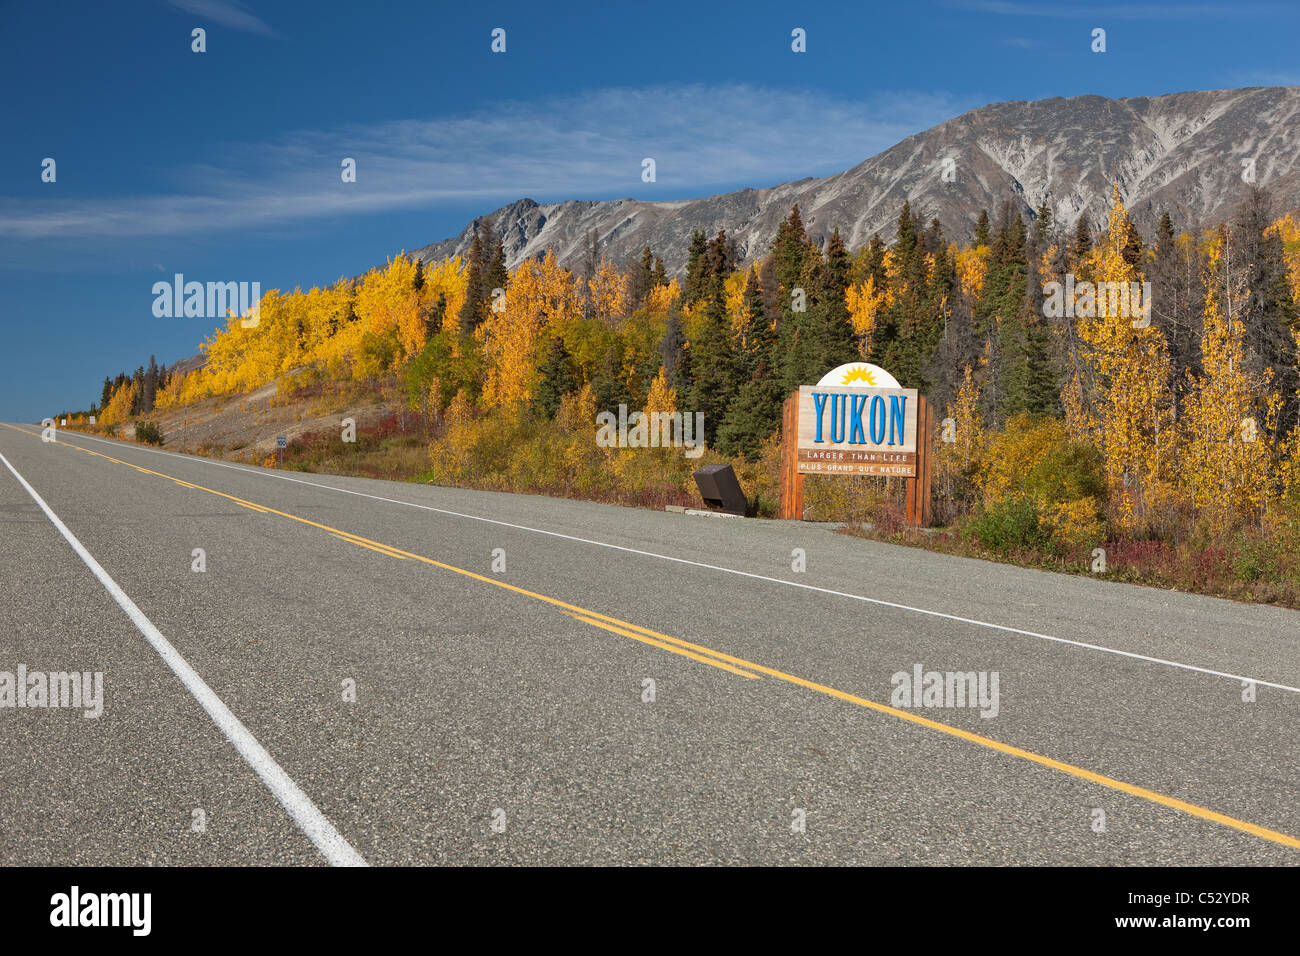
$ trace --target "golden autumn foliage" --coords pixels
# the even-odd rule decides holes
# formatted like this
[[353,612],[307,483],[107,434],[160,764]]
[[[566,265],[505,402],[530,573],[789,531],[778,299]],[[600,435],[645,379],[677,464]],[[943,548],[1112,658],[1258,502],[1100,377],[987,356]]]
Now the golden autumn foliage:
[[1257,516],[1269,498],[1271,457],[1267,434],[1271,433],[1282,398],[1269,392],[1268,375],[1251,375],[1245,370],[1244,325],[1233,317],[1244,301],[1243,290],[1233,287],[1230,277],[1223,273],[1224,249],[1216,242],[1210,250],[1206,278],[1207,292],[1201,341],[1201,374],[1192,377],[1181,424],[1184,437],[1179,476],[1193,505],[1199,509],[1217,512],[1221,506],[1247,518]]
[[990,247],[983,245],[959,248],[951,247],[950,254],[955,258],[958,287],[963,294],[973,299],[979,296],[982,290],[988,267],[988,260],[991,252]]
[[730,330],[734,338],[740,336],[746,324],[746,318],[744,304],[744,295],[749,273],[745,271],[738,271],[733,273],[724,280],[723,294],[724,300],[724,308]]
[[463,260],[458,255],[427,266],[424,274],[423,307],[432,313],[441,307],[443,316],[442,328],[454,333],[458,332],[459,315],[467,296],[468,280]]
[[886,296],[884,290],[876,290],[875,276],[869,276],[864,283],[849,286],[846,292],[846,303],[852,328],[857,339],[859,353],[864,360],[869,356],[871,347],[871,338],[877,322],[886,304]]
[[647,307],[649,311],[657,313],[666,314],[673,305],[680,299],[681,293],[680,282],[675,278],[666,284],[658,286],[651,290]]
[[127,381],[118,387],[113,393],[110,401],[101,412],[98,418],[98,424],[105,426],[113,426],[129,420],[132,405],[136,395],[136,389],[133,382]]
[[487,318],[476,331],[482,342],[487,364],[487,376],[484,385],[484,404],[517,407],[531,399],[538,381],[539,347],[546,332],[561,332],[582,316],[582,303],[576,281],[570,271],[560,268],[552,249],[542,260],[525,260],[512,276],[504,310],[489,310]]
[[1300,224],[1292,214],[1287,214],[1270,228],[1269,233],[1277,235],[1283,243],[1283,254],[1287,266],[1289,282],[1294,298],[1300,303]]
[[[1173,463],[1175,439],[1171,385],[1171,368],[1166,339],[1152,323],[1143,327],[1130,311],[1111,306],[1093,308],[1095,315],[1078,317],[1075,325],[1087,359],[1096,374],[1092,395],[1082,394],[1086,384],[1075,377],[1066,388],[1067,427],[1075,438],[1087,438],[1103,451],[1112,498],[1117,502],[1121,525],[1132,524],[1144,490],[1152,490]],[[1130,224],[1116,186],[1107,231],[1090,255],[1090,273],[1097,283],[1120,283],[1126,286],[1143,279],[1122,255]]]
[[935,456],[933,473],[938,504],[942,519],[951,519],[968,503],[974,479],[979,469],[984,449],[985,431],[979,409],[980,389],[972,374],[972,367],[967,364],[955,400],[945,408],[944,418],[938,423],[939,441],[934,451]]
[[380,336],[395,332],[406,356],[415,355],[423,346],[426,336],[421,310],[421,298],[415,287],[416,263],[403,254],[390,260],[386,269],[374,269],[366,275],[357,289],[354,310],[371,335]]
[[[628,310],[630,302],[630,284],[627,278],[607,259],[601,261],[595,275],[586,283],[593,316],[601,321],[610,322],[625,315]],[[550,257],[554,268],[553,252]]]
[[657,412],[671,414],[677,410],[677,391],[669,385],[665,370],[661,367],[651,384],[647,397],[644,410],[648,415]]

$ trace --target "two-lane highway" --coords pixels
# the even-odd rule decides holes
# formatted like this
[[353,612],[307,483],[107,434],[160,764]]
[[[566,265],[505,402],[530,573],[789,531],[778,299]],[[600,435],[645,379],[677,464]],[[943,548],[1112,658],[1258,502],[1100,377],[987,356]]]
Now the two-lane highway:
[[[1,426],[0,672],[103,672],[103,715],[47,706],[1,708],[0,863],[686,863],[1296,864],[1300,847],[1300,747],[1293,732],[1300,705],[1299,613],[1039,572],[846,538],[821,525],[700,518],[533,497],[264,470],[60,431],[50,443],[31,425]],[[980,692],[966,698],[962,676],[930,695],[930,673],[968,675]]]

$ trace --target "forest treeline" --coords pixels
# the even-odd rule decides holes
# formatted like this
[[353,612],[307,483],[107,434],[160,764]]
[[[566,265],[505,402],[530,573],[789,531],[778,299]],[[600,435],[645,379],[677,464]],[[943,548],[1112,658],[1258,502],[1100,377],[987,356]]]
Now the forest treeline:
[[[903,203],[894,240],[849,250],[838,232],[814,243],[794,206],[760,259],[743,264],[726,232],[693,234],[685,276],[671,279],[651,248],[626,263],[611,262],[592,238],[580,265],[563,269],[552,251],[507,270],[501,242],[484,222],[466,256],[426,264],[402,254],[356,280],[262,297],[259,326],[248,330],[234,317],[203,344],[207,365],[182,376],[150,367],[105,383],[101,420],[107,423],[256,388],[298,368],[325,382],[399,383],[409,406],[432,425],[431,475],[435,480],[581,494],[604,482],[687,482],[691,465],[667,452],[594,449],[594,416],[623,404],[633,409],[702,412],[711,453],[750,468],[773,461],[784,395],[844,362],[865,358],[928,396],[946,422],[937,451],[936,515],[942,523],[977,521],[982,540],[1038,547],[1082,547],[1116,536],[1176,539],[1199,527],[1256,526],[1294,506],[1298,488],[1300,225],[1291,215],[1275,218],[1267,192],[1251,187],[1233,220],[1193,232],[1164,215],[1149,236],[1134,226],[1116,188],[1106,227],[1094,236],[1083,217],[1072,229],[1055,222],[1046,203],[1028,223],[1011,203],[979,218],[973,242],[957,244]],[[1045,285],[1069,278],[1069,286],[1149,283],[1149,323],[1107,307],[1045,308]]]

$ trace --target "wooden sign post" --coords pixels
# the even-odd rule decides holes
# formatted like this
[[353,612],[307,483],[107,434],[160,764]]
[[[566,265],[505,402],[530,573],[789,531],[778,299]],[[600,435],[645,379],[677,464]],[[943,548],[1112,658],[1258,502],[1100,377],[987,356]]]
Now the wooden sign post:
[[779,518],[790,520],[803,520],[803,479],[805,474],[846,474],[864,476],[896,476],[906,478],[906,519],[910,527],[923,527],[930,521],[931,445],[933,440],[934,414],[927,400],[914,390],[831,386],[805,386],[788,396],[783,407]]

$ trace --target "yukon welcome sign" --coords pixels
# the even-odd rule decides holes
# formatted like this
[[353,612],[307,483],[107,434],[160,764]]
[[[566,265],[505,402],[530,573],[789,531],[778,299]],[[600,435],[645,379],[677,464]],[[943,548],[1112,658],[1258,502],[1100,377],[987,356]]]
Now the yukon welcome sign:
[[914,477],[916,473],[916,442],[919,396],[916,390],[889,388],[867,388],[817,385],[800,387],[797,450],[798,470],[803,473],[814,473]]
[[932,416],[925,398],[915,389],[904,389],[887,371],[875,365],[860,362],[841,366],[828,373],[815,385],[803,385],[787,399],[783,421],[782,496],[781,517],[802,518],[802,478],[807,474],[905,478],[907,482],[908,523],[919,525],[928,520],[929,470],[927,451],[933,429]]

